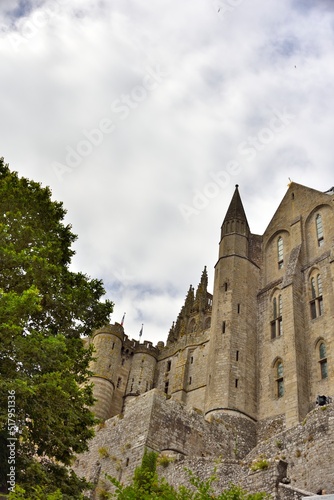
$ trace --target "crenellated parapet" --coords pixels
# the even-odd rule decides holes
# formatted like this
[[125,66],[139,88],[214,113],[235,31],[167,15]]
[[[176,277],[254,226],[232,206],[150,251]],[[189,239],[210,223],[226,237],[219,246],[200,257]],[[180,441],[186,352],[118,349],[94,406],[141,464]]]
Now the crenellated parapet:
[[96,402],[93,409],[97,417],[104,420],[122,412],[125,403],[130,397],[139,395],[152,389],[159,350],[152,342],[135,340],[131,339],[125,334],[123,326],[118,323],[102,327],[93,332],[91,342],[95,349],[94,360],[91,364],[90,368],[93,373],[91,380],[94,385],[93,391]]

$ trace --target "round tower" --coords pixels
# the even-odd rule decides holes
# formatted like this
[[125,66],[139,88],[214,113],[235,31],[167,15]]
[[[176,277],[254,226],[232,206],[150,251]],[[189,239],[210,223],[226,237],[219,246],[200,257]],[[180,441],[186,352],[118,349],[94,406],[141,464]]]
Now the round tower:
[[134,348],[132,362],[125,394],[125,399],[124,401],[125,405],[134,397],[142,394],[153,388],[155,368],[157,363],[158,349],[153,346],[151,342],[145,341],[141,344],[137,341]]
[[113,397],[116,384],[117,373],[121,364],[121,353],[124,337],[124,332],[123,327],[117,323],[113,325],[108,325],[97,330],[93,334],[93,343],[95,350],[92,356],[96,359],[92,363],[90,369],[93,373],[90,381],[94,383],[93,394],[97,401],[94,403],[93,410],[97,418],[105,420],[112,416],[112,411]]
[[206,418],[209,419],[216,414],[243,418],[256,419],[257,404],[256,377],[257,342],[256,337],[256,298],[258,289],[259,269],[251,260],[249,256],[249,244],[252,237],[237,186],[222,225],[218,261],[215,267],[213,302],[208,364],[208,372],[205,405]]

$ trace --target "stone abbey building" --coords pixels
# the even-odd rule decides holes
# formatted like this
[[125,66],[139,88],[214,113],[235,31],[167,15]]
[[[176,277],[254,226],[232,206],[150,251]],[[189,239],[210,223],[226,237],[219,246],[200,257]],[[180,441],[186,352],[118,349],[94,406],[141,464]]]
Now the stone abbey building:
[[[237,469],[242,484],[249,484],[238,460],[254,460],[258,455],[287,464],[283,476],[294,471],[289,485],[316,493],[315,488],[334,492],[334,412],[330,397],[334,395],[334,191],[323,192],[292,182],[263,235],[252,235],[237,185],[221,227],[218,259],[215,267],[213,295],[208,292],[207,272],[205,268],[197,288],[190,287],[183,306],[169,333],[166,345],[130,340],[120,324],[110,325],[95,331],[91,339],[96,351],[92,371],[96,402],[95,413],[105,423],[94,438],[89,454],[78,458],[77,470],[99,485],[102,469],[126,481],[140,461],[145,447],[177,458],[205,460],[206,466],[219,456],[225,460],[225,466],[233,462],[233,475]],[[305,448],[313,443],[315,447],[305,473]],[[100,448],[106,448],[109,460],[98,455]],[[276,475],[274,493],[279,496]],[[274,448],[277,442],[283,443],[278,450]]]

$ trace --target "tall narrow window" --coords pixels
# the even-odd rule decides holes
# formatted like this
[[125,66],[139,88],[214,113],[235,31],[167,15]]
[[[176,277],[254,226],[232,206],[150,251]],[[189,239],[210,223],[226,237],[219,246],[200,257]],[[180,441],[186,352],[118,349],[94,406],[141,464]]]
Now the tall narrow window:
[[321,275],[317,274],[316,276],[312,276],[310,281],[311,297],[310,305],[311,319],[315,319],[323,314],[323,292]]
[[279,237],[277,241],[277,247],[278,263],[278,267],[279,269],[283,268],[283,238],[281,237]]
[[321,378],[324,379],[328,377],[328,370],[327,361],[326,350],[326,346],[324,342],[321,342],[319,348],[319,360],[320,368]]
[[316,230],[317,236],[318,246],[322,246],[324,243],[324,238],[323,229],[322,218],[320,214],[319,213],[316,217]]
[[273,318],[271,322],[271,337],[272,339],[282,335],[283,334],[282,321],[282,296],[278,294],[278,297],[274,297],[273,300]]
[[276,379],[277,393],[277,397],[279,398],[283,397],[284,393],[284,388],[283,369],[283,363],[280,361],[278,361],[276,365]]

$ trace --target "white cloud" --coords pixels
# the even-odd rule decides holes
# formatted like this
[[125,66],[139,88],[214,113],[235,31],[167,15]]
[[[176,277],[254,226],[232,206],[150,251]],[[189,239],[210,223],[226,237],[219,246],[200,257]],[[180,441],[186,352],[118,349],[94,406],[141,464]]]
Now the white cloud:
[[[213,267],[217,257],[220,226],[234,189],[238,182],[252,232],[262,233],[285,192],[289,178],[323,191],[334,184],[331,177],[333,114],[333,2],[266,1],[198,0],[163,0],[154,4],[148,0],[101,2],[89,0],[47,0],[36,2],[0,2],[0,55],[2,62],[0,109],[2,118],[0,128],[1,154],[20,174],[51,186],[56,199],[63,201],[78,238],[73,268],[103,279],[109,296],[116,304],[113,320],[119,321],[126,310],[126,331],[132,337],[144,323],[144,338],[155,341],[166,339],[169,327],[178,314],[190,283],[197,286],[204,265],[208,265],[209,287],[213,287]],[[231,161],[239,162],[239,173],[228,177],[203,208],[186,220],[179,205],[193,206],[194,198],[212,189],[212,176],[225,174]],[[277,113],[293,117],[280,129]],[[67,173],[57,175],[54,161],[67,167]],[[108,132],[99,133],[103,124],[109,123]],[[70,150],[72,163],[68,164]]]

